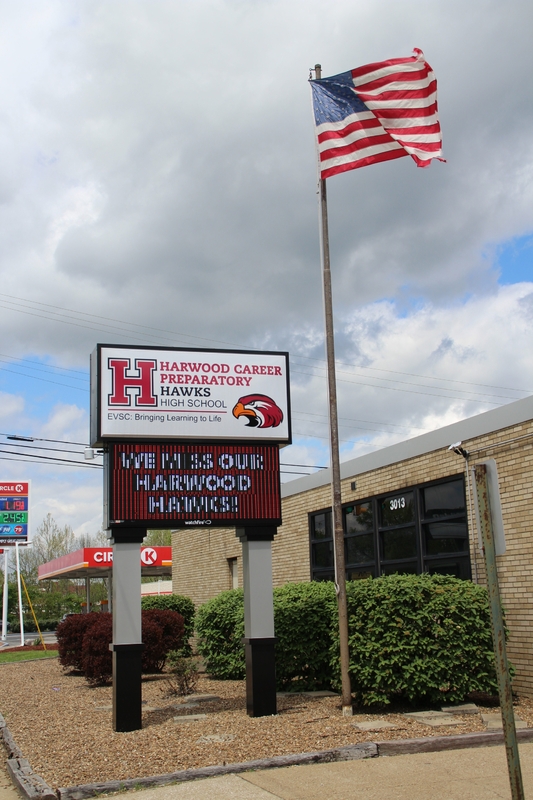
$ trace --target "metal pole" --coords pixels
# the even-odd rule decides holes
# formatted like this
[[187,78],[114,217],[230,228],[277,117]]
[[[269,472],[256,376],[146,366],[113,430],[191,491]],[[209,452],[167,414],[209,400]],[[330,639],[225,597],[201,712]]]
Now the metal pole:
[[1,637],[2,641],[6,641],[7,629],[8,601],[8,558],[9,548],[4,549],[4,575],[3,598],[2,628],[2,635]]
[[[332,511],[335,581],[337,597],[339,621],[340,657],[342,692],[342,716],[349,716],[353,714],[349,668],[349,646],[344,539],[342,512],[337,403],[335,361],[333,312],[329,244],[326,184],[325,179],[319,179],[322,254],[326,352],[328,383],[330,438],[332,481]],[[321,79],[321,65],[316,64],[315,73],[317,79]]]
[[485,464],[478,464],[473,468],[478,504],[480,524],[484,550],[491,615],[496,670],[504,736],[512,800],[525,800],[516,734],[510,677],[507,659],[504,627],[496,564],[495,548],[490,505],[490,500],[487,481],[487,469]]
[[20,624],[20,632],[21,638],[20,640],[21,646],[25,646],[24,633],[23,614],[22,595],[21,580],[20,571],[19,548],[19,543],[15,542],[16,560],[17,581],[18,589],[19,616]]

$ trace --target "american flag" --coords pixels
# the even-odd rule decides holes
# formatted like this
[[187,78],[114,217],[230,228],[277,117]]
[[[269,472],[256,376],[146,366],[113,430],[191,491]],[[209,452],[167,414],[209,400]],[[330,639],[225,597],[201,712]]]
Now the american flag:
[[324,179],[339,173],[371,164],[410,155],[419,167],[427,167],[433,158],[443,161],[441,131],[437,114],[436,79],[421,50],[415,48],[413,57],[395,59],[374,63],[328,78],[311,81],[320,167],[320,177]]

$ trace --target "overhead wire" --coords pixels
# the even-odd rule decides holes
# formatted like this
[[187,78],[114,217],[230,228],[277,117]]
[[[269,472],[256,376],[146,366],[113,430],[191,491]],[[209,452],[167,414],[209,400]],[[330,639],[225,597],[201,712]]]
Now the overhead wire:
[[[148,337],[152,339],[164,339],[175,343],[175,337],[185,338],[235,346],[235,343],[187,334],[101,316],[5,294],[0,294],[0,306],[2,301],[13,311],[29,314],[51,321],[56,321],[92,330],[118,331],[122,335],[144,340]],[[337,380],[342,383],[347,383],[364,386],[446,399],[458,399],[464,402],[482,403],[494,406],[502,404],[485,398],[491,397],[506,400],[514,400],[518,398],[505,395],[498,395],[446,386],[434,386],[395,379],[382,378],[377,375],[373,380],[382,383],[370,383],[366,380],[350,380],[342,375],[353,377],[366,378],[359,372],[347,371],[341,367],[378,372],[383,372],[435,381],[442,383],[476,386],[526,394],[528,390],[496,386],[416,374],[384,369],[346,364],[339,362],[337,373]],[[324,377],[315,370],[325,371],[325,361],[313,357],[296,354],[291,356],[291,372],[309,377]],[[0,366],[0,370],[11,372],[29,378],[67,387],[78,391],[89,392],[86,388],[51,380],[38,375],[32,375]],[[383,425],[411,430],[413,426],[401,426],[393,423],[358,420],[341,417],[338,422],[363,422],[365,426],[372,425]],[[295,369],[294,359],[317,362],[311,373]],[[356,430],[392,433],[383,429],[349,425],[341,425],[349,430]],[[300,433],[295,434],[307,438],[318,438],[327,441],[327,437]],[[394,386],[381,385],[386,382],[393,384],[399,383],[414,387],[410,389]],[[84,317],[87,325],[78,323],[71,314]],[[341,443],[356,444],[361,440],[341,439]],[[440,393],[421,391],[415,387],[434,389]],[[309,412],[295,412],[297,414],[319,416],[325,419],[327,415],[313,415]],[[30,365],[39,363],[23,359],[17,359]],[[88,381],[88,378],[78,378],[72,375],[72,379],[78,381]],[[39,366],[39,370],[53,373],[51,369]],[[173,338],[161,336],[161,332],[173,334]],[[142,338],[135,335],[135,331],[144,331]],[[145,331],[153,331],[159,333],[158,337]],[[378,446],[367,442],[365,446],[374,447]],[[57,368],[63,371],[74,372],[61,367]],[[464,397],[469,394],[477,397]],[[75,370],[80,376],[83,372]],[[118,326],[109,323],[118,322]],[[35,311],[43,312],[36,315]],[[17,366],[10,361],[11,366]],[[37,367],[31,366],[32,371]],[[106,323],[102,326],[102,320]]]
[[[22,313],[29,313],[26,308],[34,306],[43,307],[35,309],[54,316],[42,317],[53,321],[60,321],[65,323],[87,328],[88,326],[75,322],[71,314],[76,314],[76,319],[81,315],[88,318],[84,321],[90,322],[93,330],[103,328],[100,320],[104,320],[104,328],[118,330],[123,334],[132,335],[134,329],[148,331],[155,331],[160,337],[160,333],[170,333],[174,337],[178,337],[235,346],[237,343],[204,337],[153,327],[118,319],[102,316],[67,308],[6,294],[0,294],[0,303],[4,297],[9,299],[2,301],[15,306],[22,306],[10,309]],[[423,375],[373,367],[362,367],[354,365],[340,363],[340,366],[350,367],[354,369],[388,373],[421,378],[425,380],[435,380],[444,383],[448,383],[475,386],[479,386],[483,388],[495,388],[501,390],[527,394],[531,393],[531,390],[482,384],[432,376]],[[517,399],[512,397],[477,392],[470,390],[464,390],[456,389],[464,393],[498,397],[502,399]],[[319,365],[323,365],[325,360],[297,354],[291,358],[299,358],[309,361],[316,361]],[[376,380],[411,384],[411,382],[397,381],[376,376]],[[415,384],[413,385],[437,389],[441,388],[448,391],[453,391],[449,387],[431,387],[424,384]],[[14,303],[13,300],[17,300],[28,305],[23,307],[20,303]],[[175,343],[175,338],[161,337]],[[159,338],[151,334],[143,334],[152,338]],[[116,322],[121,328],[109,323]],[[46,309],[55,309],[47,313]],[[354,383],[361,383],[358,381],[348,381]],[[363,385],[375,386],[375,384],[365,384]],[[358,374],[361,378],[366,376]],[[393,387],[379,387],[383,388],[395,388]],[[325,366],[319,366],[323,370]],[[337,370],[342,374],[343,370]],[[310,373],[298,373],[308,375]],[[470,398],[459,398],[468,400]],[[355,374],[350,372],[345,374]],[[423,392],[420,394],[428,394]]]

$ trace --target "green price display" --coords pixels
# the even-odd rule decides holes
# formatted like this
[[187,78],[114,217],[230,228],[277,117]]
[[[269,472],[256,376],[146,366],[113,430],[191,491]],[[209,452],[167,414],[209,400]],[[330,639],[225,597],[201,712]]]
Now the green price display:
[[28,522],[28,511],[24,512],[0,512],[0,524],[20,524]]

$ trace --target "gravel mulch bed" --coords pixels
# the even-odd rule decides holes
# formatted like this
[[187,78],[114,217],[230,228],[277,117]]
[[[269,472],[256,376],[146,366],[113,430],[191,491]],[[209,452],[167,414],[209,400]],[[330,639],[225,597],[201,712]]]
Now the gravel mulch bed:
[[[279,696],[278,716],[251,718],[246,715],[245,681],[215,681],[201,676],[197,693],[216,695],[218,700],[185,706],[186,699],[169,695],[165,675],[143,678],[143,730],[116,734],[112,729],[112,687],[90,688],[82,677],[64,673],[56,659],[0,665],[0,709],[15,740],[35,771],[53,788],[103,781],[136,778],[213,765],[240,762],[280,755],[314,751],[370,741],[470,733],[486,729],[479,714],[457,716],[458,725],[435,728],[402,716],[401,711],[413,710],[396,708],[393,713],[359,711],[351,718],[342,718],[339,698],[301,695]],[[352,723],[379,719],[393,724],[394,728],[377,732],[356,730]],[[516,704],[516,714],[533,728],[533,702],[524,698]],[[206,714],[206,719],[176,724],[174,716]],[[494,713],[498,707],[480,705],[480,711]]]

